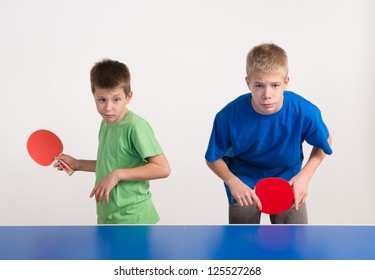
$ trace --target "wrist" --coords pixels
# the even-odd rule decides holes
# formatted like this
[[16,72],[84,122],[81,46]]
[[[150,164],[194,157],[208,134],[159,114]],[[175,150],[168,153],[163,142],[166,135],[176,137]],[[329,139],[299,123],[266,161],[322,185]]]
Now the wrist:
[[84,170],[83,161],[81,160],[76,159],[74,164],[74,168],[72,168],[76,171],[79,171]]
[[117,169],[113,171],[112,174],[113,177],[116,182],[117,183],[122,180],[123,180],[121,177],[121,173],[119,169]]
[[230,177],[225,180],[224,179],[224,183],[228,186],[230,186],[236,184],[237,181],[239,181],[238,177],[234,176],[232,176]]
[[312,173],[309,169],[308,171],[308,168],[303,168],[300,170],[300,174],[302,175],[310,181],[313,175],[313,171]]

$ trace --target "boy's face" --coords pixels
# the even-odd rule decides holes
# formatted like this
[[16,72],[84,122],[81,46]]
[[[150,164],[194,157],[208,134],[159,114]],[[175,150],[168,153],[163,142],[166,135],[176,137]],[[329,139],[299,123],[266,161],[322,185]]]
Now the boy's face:
[[284,91],[287,86],[289,81],[289,77],[282,72],[265,72],[255,71],[251,78],[246,77],[246,82],[252,94],[251,103],[255,111],[261,114],[266,115],[272,114],[278,112],[282,108],[284,95],[283,96]]
[[111,89],[99,88],[95,88],[94,93],[94,97],[98,113],[99,113],[108,124],[114,124],[118,122],[125,116],[128,111],[126,105],[130,102],[132,95],[131,90],[126,97],[122,87],[116,87],[118,88]]

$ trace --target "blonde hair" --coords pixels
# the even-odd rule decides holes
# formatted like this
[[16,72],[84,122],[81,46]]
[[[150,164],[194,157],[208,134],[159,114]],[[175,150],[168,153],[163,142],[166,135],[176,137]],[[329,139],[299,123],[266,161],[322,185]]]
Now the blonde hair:
[[267,72],[282,72],[285,74],[285,78],[288,74],[288,59],[287,54],[285,50],[275,44],[271,43],[264,43],[259,45],[252,48],[249,52],[247,56],[246,65],[246,73],[249,79],[252,75],[255,71]]

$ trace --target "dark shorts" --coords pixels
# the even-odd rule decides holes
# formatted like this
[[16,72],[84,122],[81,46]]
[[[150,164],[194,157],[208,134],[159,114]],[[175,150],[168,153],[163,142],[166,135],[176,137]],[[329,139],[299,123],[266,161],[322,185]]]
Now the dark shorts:
[[[261,216],[261,212],[254,205],[248,206],[239,206],[236,204],[230,204],[229,207],[229,224],[260,224]],[[270,217],[270,222],[273,224],[307,224],[308,222],[306,204],[301,205],[297,211],[294,207],[288,210],[279,214],[273,214],[269,215]]]

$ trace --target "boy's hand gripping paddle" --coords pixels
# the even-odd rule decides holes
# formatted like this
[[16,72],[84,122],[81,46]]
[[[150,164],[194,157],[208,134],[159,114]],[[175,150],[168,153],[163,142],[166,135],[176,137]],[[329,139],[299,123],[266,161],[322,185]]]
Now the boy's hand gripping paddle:
[[[52,164],[56,157],[62,153],[63,149],[63,145],[61,141],[58,136],[49,130],[42,129],[34,132],[29,136],[27,143],[27,149],[29,154],[34,161],[43,166],[48,166]],[[73,174],[74,170],[67,164],[59,159],[62,165],[64,170],[69,176]]]
[[259,198],[262,204],[262,208],[261,212],[268,214],[278,214],[287,210],[293,205],[294,195],[293,190],[290,184],[286,180],[279,178],[265,178],[258,182],[255,187],[255,193]]

